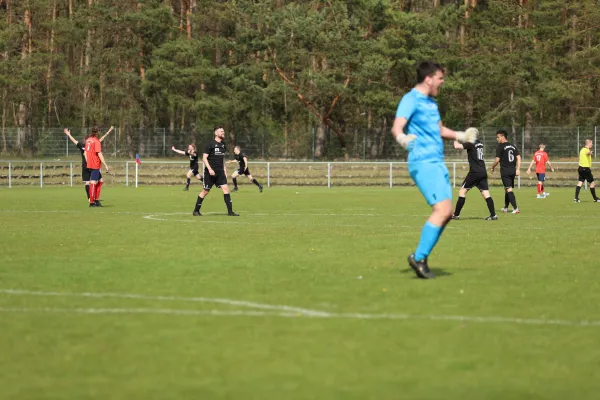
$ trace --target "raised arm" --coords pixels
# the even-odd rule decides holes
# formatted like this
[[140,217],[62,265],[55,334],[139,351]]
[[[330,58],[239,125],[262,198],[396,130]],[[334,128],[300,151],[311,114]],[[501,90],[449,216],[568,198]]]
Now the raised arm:
[[72,136],[69,129],[65,127],[64,132],[72,142],[76,145],[78,144],[78,141],[72,137]]
[[173,151],[179,154],[185,155],[185,151],[180,150],[176,149],[173,145],[172,147],[172,151]]
[[450,140],[455,140],[462,143],[468,142],[469,143],[474,143],[476,140],[479,133],[476,128],[469,128],[465,131],[455,131],[448,128],[443,125],[441,121],[439,122],[440,134],[443,139]]
[[109,127],[111,128],[98,140],[101,142],[109,135],[114,128],[114,126]]

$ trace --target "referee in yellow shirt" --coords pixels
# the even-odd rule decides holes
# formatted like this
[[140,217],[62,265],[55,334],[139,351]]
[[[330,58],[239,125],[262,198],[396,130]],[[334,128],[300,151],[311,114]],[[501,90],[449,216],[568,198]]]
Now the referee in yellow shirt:
[[585,180],[590,184],[590,192],[593,196],[594,202],[600,202],[600,199],[596,196],[594,179],[591,170],[592,156],[592,152],[591,150],[594,142],[590,139],[585,139],[585,146],[581,149],[579,154],[578,181],[576,188],[575,197],[574,202],[578,203],[580,202],[579,195],[582,186]]

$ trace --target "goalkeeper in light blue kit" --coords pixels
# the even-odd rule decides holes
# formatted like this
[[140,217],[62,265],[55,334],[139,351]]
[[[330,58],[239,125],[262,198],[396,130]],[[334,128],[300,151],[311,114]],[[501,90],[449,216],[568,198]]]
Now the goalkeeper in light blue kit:
[[438,96],[439,88],[444,82],[444,70],[441,65],[433,62],[421,62],[417,68],[417,85],[401,99],[392,129],[392,133],[398,143],[409,152],[408,161],[409,173],[427,202],[432,208],[432,213],[422,229],[420,240],[416,251],[408,257],[408,262],[419,278],[430,279],[435,277],[428,267],[427,259],[453,215],[452,192],[448,171],[444,163],[443,139],[474,143],[479,132],[474,128],[470,128],[463,132],[453,131],[442,124],[437,104],[433,97]]

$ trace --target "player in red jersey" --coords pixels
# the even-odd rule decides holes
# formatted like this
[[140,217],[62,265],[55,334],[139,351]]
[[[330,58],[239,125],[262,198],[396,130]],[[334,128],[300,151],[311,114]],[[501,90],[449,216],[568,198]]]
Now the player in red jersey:
[[102,153],[100,140],[97,138],[99,132],[98,128],[94,127],[90,135],[86,140],[85,147],[87,167],[90,171],[90,207],[97,207],[102,205],[98,200],[100,196],[101,188],[103,184],[103,181],[100,169],[103,164],[108,173],[109,168],[105,161]]
[[537,198],[545,198],[549,193],[545,192],[544,183],[545,182],[546,164],[550,167],[552,172],[555,172],[550,162],[547,154],[544,150],[546,145],[542,143],[539,146],[539,150],[535,152],[532,160],[527,171],[528,174],[531,174],[531,169],[535,162],[536,168],[536,174],[538,179],[537,190]]

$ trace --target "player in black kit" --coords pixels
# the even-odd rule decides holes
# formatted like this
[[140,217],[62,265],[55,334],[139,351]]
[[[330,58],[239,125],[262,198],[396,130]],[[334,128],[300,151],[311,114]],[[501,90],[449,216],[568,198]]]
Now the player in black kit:
[[221,189],[224,195],[224,200],[227,207],[229,216],[240,216],[233,211],[230,193],[227,183],[226,170],[224,159],[226,148],[223,142],[224,136],[224,130],[222,126],[216,126],[214,129],[214,139],[205,145],[203,156],[203,162],[205,167],[204,174],[204,186],[202,191],[198,196],[193,213],[194,216],[201,216],[200,210],[203,200],[209,193],[213,185]]
[[484,219],[489,220],[497,220],[498,218],[495,212],[494,202],[490,195],[485,164],[483,157],[483,144],[477,140],[475,143],[464,143],[454,142],[454,148],[467,150],[469,166],[469,171],[463,182],[459,192],[459,196],[452,219],[456,220],[460,219],[460,213],[466,201],[466,193],[475,186],[479,189],[482,196],[486,202],[490,215]]
[[[82,159],[82,181],[85,185],[85,190],[89,201],[90,179],[90,171],[87,167],[87,162],[85,154],[85,142],[89,136],[85,136],[83,141],[77,141],[71,134],[69,129],[65,127],[64,132],[68,137],[77,147],[80,150]],[[111,132],[115,127],[111,126],[107,133],[98,139],[101,143]]]
[[241,152],[240,146],[235,146],[234,151],[235,157],[234,155],[235,160],[226,161],[229,163],[233,163],[237,162],[239,165],[239,169],[232,174],[232,178],[234,185],[233,193],[238,191],[237,178],[240,175],[244,175],[254,184],[258,187],[262,194],[263,188],[256,179],[253,178],[248,168],[248,159],[246,155]]
[[187,177],[186,186],[184,187],[184,191],[189,190],[190,181],[193,176],[197,178],[198,180],[203,181],[203,179],[199,171],[199,156],[197,152],[195,144],[189,144],[187,151],[178,150],[173,145],[172,150],[177,153],[188,156],[190,161],[190,168],[186,175]]
[[514,183],[515,177],[520,175],[521,156],[517,148],[506,140],[508,135],[504,129],[497,132],[497,140],[498,144],[496,152],[496,157],[490,171],[493,172],[496,165],[500,164],[500,171],[501,177],[505,191],[505,205],[501,212],[508,212],[508,204],[510,203],[513,207],[512,214],[517,214],[520,212],[518,208],[514,192]]

